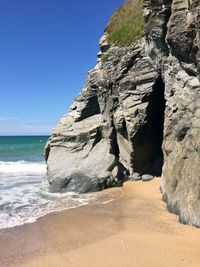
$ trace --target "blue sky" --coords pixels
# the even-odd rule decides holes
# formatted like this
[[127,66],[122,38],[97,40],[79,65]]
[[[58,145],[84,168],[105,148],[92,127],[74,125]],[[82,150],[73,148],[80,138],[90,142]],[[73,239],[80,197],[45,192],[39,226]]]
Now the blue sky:
[[0,34],[1,38],[0,49],[0,135],[50,134],[52,129],[59,120],[60,116],[66,113],[74,98],[80,91],[85,82],[87,73],[96,63],[96,55],[99,50],[98,43],[111,14],[125,1],[121,0],[80,0],[76,1],[60,0],[0,0]]

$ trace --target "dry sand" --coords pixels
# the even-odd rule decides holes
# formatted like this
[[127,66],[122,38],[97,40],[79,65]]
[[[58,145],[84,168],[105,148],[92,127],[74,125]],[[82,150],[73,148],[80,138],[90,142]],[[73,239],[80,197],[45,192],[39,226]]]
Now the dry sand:
[[123,197],[107,204],[101,205],[92,205],[69,210],[60,213],[48,215],[40,219],[35,223],[0,231],[0,266],[53,267],[105,267],[158,267],[162,267],[166,266],[171,267],[193,267],[200,266],[200,229],[190,226],[186,226],[179,223],[176,215],[169,213],[166,209],[166,205],[162,202],[159,187],[159,179],[154,179],[153,181],[144,183],[140,182],[127,182],[123,188],[118,188],[110,189],[109,193],[117,196],[121,194],[122,189],[125,193]]

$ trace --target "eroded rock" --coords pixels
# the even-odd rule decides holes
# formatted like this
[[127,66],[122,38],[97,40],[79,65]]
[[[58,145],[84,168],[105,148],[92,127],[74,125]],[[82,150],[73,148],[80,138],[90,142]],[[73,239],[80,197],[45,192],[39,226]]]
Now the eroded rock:
[[95,69],[89,72],[88,79],[81,93],[75,100],[69,113],[61,119],[60,123],[56,127],[46,147],[47,154],[48,178],[52,191],[58,191],[62,189],[73,191],[83,192],[94,191],[121,184],[125,180],[129,179],[129,175],[135,172],[143,174],[148,170],[153,176],[160,172],[163,164],[159,164],[162,154],[161,148],[163,127],[163,118],[161,118],[161,123],[157,123],[164,114],[164,91],[158,88],[163,87],[162,80],[150,59],[146,56],[144,48],[144,39],[135,46],[126,48],[112,47],[109,50],[109,58],[105,63],[99,62]]
[[[167,203],[169,210],[178,214],[181,222],[200,226],[200,146],[200,91],[199,72],[200,31],[199,22],[200,6],[198,0],[182,0],[164,1],[158,1],[157,8],[152,6],[151,1],[145,1],[146,19],[146,36],[149,55],[161,71],[165,87],[165,94],[166,104],[164,128],[164,139],[163,143],[164,161],[163,172],[161,182],[161,188],[163,193],[164,199]],[[154,31],[159,23],[166,26],[165,30],[159,30],[155,36]],[[156,18],[156,8],[159,14]],[[167,49],[163,49],[163,42]],[[158,63],[156,56],[160,59]],[[168,13],[169,16],[163,15]]]
[[81,192],[97,191],[108,187],[120,185],[127,179],[138,180],[149,180],[156,176],[161,176],[161,188],[163,196],[170,210],[180,215],[180,221],[200,226],[200,100],[200,84],[199,80],[200,66],[200,9],[198,0],[160,0],[156,1],[144,0],[145,32],[145,37],[129,47],[110,46],[105,35],[100,42],[99,62],[95,68],[89,72],[87,82],[79,96],[75,100],[69,113],[60,120],[46,146],[46,155],[48,170],[47,176],[53,191],[65,190]]

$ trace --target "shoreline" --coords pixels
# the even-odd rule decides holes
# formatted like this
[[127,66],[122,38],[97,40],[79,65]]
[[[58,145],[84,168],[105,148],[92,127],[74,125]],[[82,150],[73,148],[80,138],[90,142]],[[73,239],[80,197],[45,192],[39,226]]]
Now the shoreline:
[[[85,203],[74,205],[67,207],[61,207],[63,206],[53,209],[55,210],[48,210],[41,215],[37,217],[35,217],[28,221],[22,222],[24,223],[19,222],[15,225],[9,226],[7,226],[0,228],[0,232],[2,231],[20,227],[36,223],[39,220],[49,215],[56,215],[56,214],[79,208],[86,206],[97,205],[105,205],[111,202],[121,198],[124,194],[124,192],[120,186],[120,190],[115,191],[115,187],[111,188],[96,192],[84,194],[81,195],[84,196],[80,201],[88,201],[88,203]],[[113,190],[114,194],[111,194]],[[62,196],[61,194],[60,197]],[[67,195],[66,198],[68,197]]]
[[180,224],[176,215],[168,212],[159,190],[160,179],[155,179],[148,182],[126,182],[122,188],[113,188],[106,191],[116,197],[120,195],[120,191],[124,192],[123,196],[106,204],[93,204],[48,214],[33,223],[0,230],[0,266],[5,267],[9,266],[24,267],[43,267],[82,266],[86,267],[99,266],[128,266],[144,267],[167,266],[192,266],[194,267],[199,266],[200,256],[199,250],[200,244],[200,232],[197,228]]

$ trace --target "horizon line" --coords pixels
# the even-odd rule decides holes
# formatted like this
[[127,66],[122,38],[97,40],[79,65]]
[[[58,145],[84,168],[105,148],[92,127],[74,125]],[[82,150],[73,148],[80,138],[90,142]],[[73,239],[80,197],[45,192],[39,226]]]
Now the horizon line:
[[4,135],[6,134],[1,135],[0,133],[0,137],[7,137],[11,136],[15,137],[22,136],[51,136],[51,134],[12,134]]

